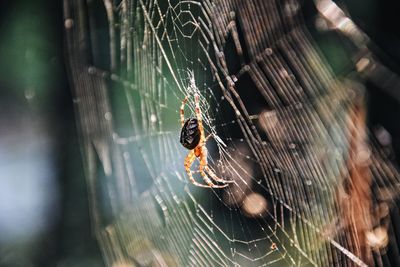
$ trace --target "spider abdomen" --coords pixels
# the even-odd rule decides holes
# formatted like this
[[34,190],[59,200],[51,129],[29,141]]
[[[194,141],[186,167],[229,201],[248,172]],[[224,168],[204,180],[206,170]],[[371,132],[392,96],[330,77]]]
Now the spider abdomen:
[[180,143],[186,148],[190,150],[194,149],[199,143],[200,141],[201,134],[199,128],[198,120],[194,118],[191,118],[187,119],[182,128],[180,138]]

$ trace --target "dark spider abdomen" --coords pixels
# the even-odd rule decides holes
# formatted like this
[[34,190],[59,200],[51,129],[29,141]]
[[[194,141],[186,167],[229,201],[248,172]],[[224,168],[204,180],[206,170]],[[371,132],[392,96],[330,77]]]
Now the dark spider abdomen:
[[180,143],[186,148],[190,150],[194,149],[198,144],[199,144],[201,135],[199,129],[198,120],[194,118],[191,118],[187,119],[182,128],[180,138]]

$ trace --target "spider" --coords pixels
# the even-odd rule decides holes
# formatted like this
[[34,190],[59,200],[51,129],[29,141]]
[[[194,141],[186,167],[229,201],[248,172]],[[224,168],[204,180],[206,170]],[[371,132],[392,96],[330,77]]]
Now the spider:
[[[223,188],[234,181],[229,181],[219,178],[208,166],[207,157],[208,151],[205,145],[207,141],[211,136],[211,134],[205,137],[202,121],[202,114],[199,105],[199,96],[196,92],[194,96],[195,100],[195,108],[196,118],[190,118],[185,121],[184,112],[184,107],[187,101],[188,97],[186,96],[182,103],[180,110],[180,116],[182,128],[180,136],[180,143],[186,148],[190,150],[184,161],[184,166],[187,174],[191,182],[196,186],[208,188]],[[196,158],[200,160],[199,171],[202,177],[207,184],[207,185],[199,183],[193,178],[191,167]],[[214,184],[207,174],[215,181],[224,184],[220,185]]]

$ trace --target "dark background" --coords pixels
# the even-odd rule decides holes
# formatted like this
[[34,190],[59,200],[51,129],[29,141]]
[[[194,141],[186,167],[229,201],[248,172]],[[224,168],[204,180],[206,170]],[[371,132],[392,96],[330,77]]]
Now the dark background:
[[[0,236],[0,266],[103,266],[99,248],[91,231],[87,193],[74,114],[73,101],[66,71],[63,35],[64,25],[62,11],[62,1],[25,1],[19,0],[0,3],[0,168],[7,171],[0,171],[0,186],[10,197],[0,198]],[[400,52],[399,17],[393,1],[363,0],[345,0],[348,10],[355,20],[372,38],[383,55],[382,61],[399,74]],[[391,133],[395,152],[399,153],[400,122],[399,124],[400,105],[376,86],[367,83],[368,95],[369,123],[372,128],[381,125]],[[45,175],[47,180],[43,181],[29,178],[31,173],[29,168],[24,169],[27,161],[36,164],[41,155],[45,155],[39,166],[38,176]],[[24,231],[20,232],[11,227],[20,223],[25,223]],[[348,68],[344,62],[336,66],[339,70]],[[26,187],[26,179],[37,186]],[[47,166],[51,171],[46,170],[43,166]]]

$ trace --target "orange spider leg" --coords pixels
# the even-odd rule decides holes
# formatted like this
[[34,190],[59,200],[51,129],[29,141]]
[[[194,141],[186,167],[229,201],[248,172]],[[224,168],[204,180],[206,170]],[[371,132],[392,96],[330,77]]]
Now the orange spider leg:
[[213,134],[211,133],[209,134],[208,135],[205,139],[204,142],[204,145],[208,140],[209,138],[213,136]]
[[199,105],[199,96],[196,92],[195,97],[195,111],[198,122],[199,132],[200,130],[201,136],[201,142],[203,141],[202,145],[203,144],[204,145],[205,136],[204,134],[204,130],[202,122],[202,116],[201,111]]
[[184,107],[187,101],[187,97],[188,99],[187,95],[184,100],[182,102],[180,110],[180,114],[181,126],[183,127],[185,121],[184,112]]
[[[200,162],[199,171],[201,175],[204,180],[210,187],[217,188],[223,188],[227,186],[229,185],[227,184],[221,185],[217,185],[213,184],[209,177],[207,175],[204,171],[207,167],[208,162],[207,161],[207,156],[208,152],[206,147],[204,146],[203,146],[200,151],[200,154],[198,155]],[[224,181],[224,180],[221,179],[217,177],[217,179]],[[210,175],[212,179],[214,177]],[[217,180],[213,179],[216,181],[219,181]],[[215,175],[214,175],[215,177],[217,176]]]
[[228,186],[228,184],[219,185],[213,184],[209,177],[207,175],[204,171],[200,170],[200,173],[202,177],[204,180],[208,185],[207,187],[218,188],[224,188]]
[[198,183],[193,177],[192,172],[190,168],[196,158],[196,157],[193,150],[192,151],[191,150],[185,159],[184,164],[184,165],[186,172],[191,182],[192,183],[196,186],[207,188],[211,187],[215,187],[214,186],[210,180],[211,184],[206,185]]
[[225,180],[223,179],[218,177],[208,166],[207,164],[204,168],[204,169],[209,175],[212,179],[218,182],[226,184],[233,183],[235,182],[231,180]]
[[[200,173],[204,180],[208,183],[207,180],[210,180],[204,171],[206,171],[214,181],[222,183],[224,183],[224,185],[219,185],[213,186],[219,188],[220,188],[228,186],[228,183],[233,183],[233,181],[229,181],[219,178],[208,166],[207,156],[208,152],[207,148],[204,145],[199,156],[200,160]],[[209,134],[206,139],[210,136]]]

